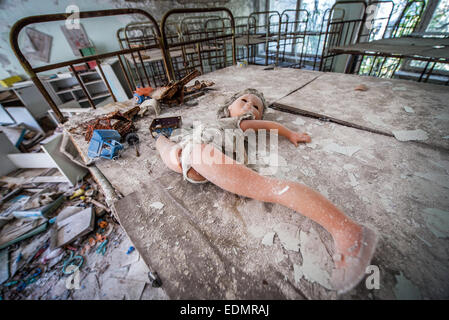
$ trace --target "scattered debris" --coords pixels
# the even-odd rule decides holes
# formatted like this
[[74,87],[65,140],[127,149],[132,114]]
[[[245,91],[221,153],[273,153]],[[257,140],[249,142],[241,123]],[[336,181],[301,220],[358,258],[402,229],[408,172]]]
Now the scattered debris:
[[137,113],[140,117],[144,117],[146,113],[150,107],[154,110],[156,116],[160,116],[159,115],[161,111],[160,103],[155,99],[154,99],[145,100],[145,101],[139,105],[140,109],[141,110]]
[[85,126],[85,140],[90,141],[92,137],[94,130],[116,130],[120,135],[122,139],[125,139],[126,135],[137,130],[133,123],[133,118],[137,115],[140,110],[140,107],[136,106],[123,113],[117,110],[117,111],[112,112],[107,115],[93,120],[88,122]]
[[305,121],[299,117],[297,117],[293,123],[294,124],[300,126],[304,125],[305,123]]
[[[162,103],[169,105],[175,104],[178,105],[182,104],[184,102],[185,86],[189,82],[196,77],[200,75],[199,71],[195,69],[195,70],[190,73],[183,78],[173,83],[163,87],[157,88],[151,93],[151,98],[155,99]],[[192,90],[189,91],[192,92]]]
[[355,91],[367,91],[368,89],[368,87],[366,85],[362,84],[359,85],[354,88]]
[[6,281],[10,277],[9,260],[9,249],[7,248],[0,250],[0,285]]
[[68,244],[80,237],[94,230],[94,219],[95,215],[91,207],[84,209],[80,207],[69,206],[64,209],[58,216],[55,223],[56,227],[55,232],[53,235],[52,247],[60,247]]
[[128,255],[134,251],[136,249],[132,246],[131,245],[126,253]]
[[402,130],[392,131],[392,132],[397,140],[402,141],[413,141],[418,140],[416,141],[427,140],[428,136],[426,132],[420,129],[416,129],[418,130]]
[[403,107],[406,112],[411,113],[415,113],[413,109],[414,108],[412,108],[408,106],[405,106]]
[[164,206],[164,204],[160,202],[154,202],[149,205],[154,208],[159,210],[163,208]]
[[180,116],[174,116],[176,117],[155,118],[152,122],[149,129],[154,139],[155,138],[156,138],[161,134],[167,137],[170,137],[174,130],[181,127],[182,120]]

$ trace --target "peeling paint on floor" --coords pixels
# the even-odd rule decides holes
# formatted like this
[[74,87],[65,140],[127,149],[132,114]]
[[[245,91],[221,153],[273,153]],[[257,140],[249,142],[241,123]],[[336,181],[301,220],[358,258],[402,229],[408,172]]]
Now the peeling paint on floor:
[[263,245],[269,246],[273,245],[274,238],[275,234],[275,232],[270,232],[268,233],[263,237],[262,242]]
[[361,148],[357,146],[341,146],[335,143],[332,143],[327,145],[322,149],[328,152],[334,152],[342,154],[347,156],[351,156],[358,151],[362,149]]
[[294,271],[294,275],[295,283],[298,284],[300,280],[303,276],[303,271],[302,273],[301,267],[300,265],[294,264],[293,267]]
[[301,231],[300,234],[300,240],[301,252],[303,259],[303,263],[299,270],[294,273],[299,275],[302,273],[305,279],[312,282],[316,282],[326,288],[331,290],[332,288],[330,278],[330,274],[333,265],[332,260],[317,232],[312,227],[308,233]]
[[301,126],[305,124],[305,121],[302,119],[298,117],[298,119],[297,117],[293,123],[294,124],[300,126]]
[[280,223],[275,226],[275,230],[280,240],[283,247],[287,250],[289,250],[299,252],[300,246],[299,232],[299,228],[298,226],[286,223]]
[[164,204],[160,202],[154,202],[149,205],[154,208],[159,210],[163,208],[164,206]]
[[449,212],[444,211],[436,208],[427,208],[423,210],[425,214],[425,218],[426,224],[429,229],[436,237],[443,238],[449,237]]
[[392,131],[393,134],[397,140],[402,141],[420,141],[427,140],[428,138],[428,134],[424,131],[420,129],[416,129],[418,130],[402,130]]
[[419,289],[409,280],[400,272],[399,276],[395,276],[397,282],[393,290],[395,295],[398,300],[420,300],[421,298],[421,294]]
[[437,174],[433,173],[429,173],[415,172],[414,175],[424,179],[428,180],[437,184],[443,187],[449,188],[449,176],[445,175]]

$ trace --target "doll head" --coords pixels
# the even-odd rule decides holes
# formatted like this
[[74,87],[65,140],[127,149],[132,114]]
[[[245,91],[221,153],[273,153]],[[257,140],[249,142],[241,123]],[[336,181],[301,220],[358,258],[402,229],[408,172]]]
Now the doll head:
[[218,118],[233,117],[238,117],[245,114],[252,114],[253,119],[260,120],[262,119],[265,112],[266,106],[266,102],[262,93],[254,89],[249,88],[239,92],[235,94],[231,97],[219,108],[218,113]]

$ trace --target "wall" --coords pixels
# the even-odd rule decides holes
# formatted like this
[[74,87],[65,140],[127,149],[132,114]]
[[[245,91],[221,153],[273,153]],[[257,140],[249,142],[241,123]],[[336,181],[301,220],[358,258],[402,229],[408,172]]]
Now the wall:
[[[163,15],[169,9],[188,7],[214,7],[223,6],[229,8],[235,16],[247,15],[254,10],[254,0],[228,0],[220,1],[188,0],[141,0],[137,1],[115,0],[0,0],[0,79],[17,74],[27,78],[25,73],[10,47],[9,40],[10,29],[17,20],[27,16],[56,13],[65,13],[67,6],[76,5],[83,11],[99,10],[132,7],[146,10],[159,22]],[[98,53],[120,49],[116,37],[116,30],[134,20],[132,16],[119,16],[117,17],[106,17],[80,20]],[[60,62],[74,57],[72,52],[60,28],[64,21],[52,23],[30,25],[38,30],[53,36],[53,43],[50,56],[50,63]],[[23,45],[26,37],[23,29],[19,37],[19,45]],[[38,66],[43,64],[37,61],[32,61],[32,66]],[[188,2],[190,4],[182,4]]]

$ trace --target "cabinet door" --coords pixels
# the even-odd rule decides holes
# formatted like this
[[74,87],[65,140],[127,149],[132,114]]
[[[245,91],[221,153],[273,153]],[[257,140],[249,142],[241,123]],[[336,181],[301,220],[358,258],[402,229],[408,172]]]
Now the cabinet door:
[[46,115],[47,111],[51,108],[40,92],[34,85],[25,87],[17,88],[13,89],[17,95],[24,105],[36,119],[38,119]]

